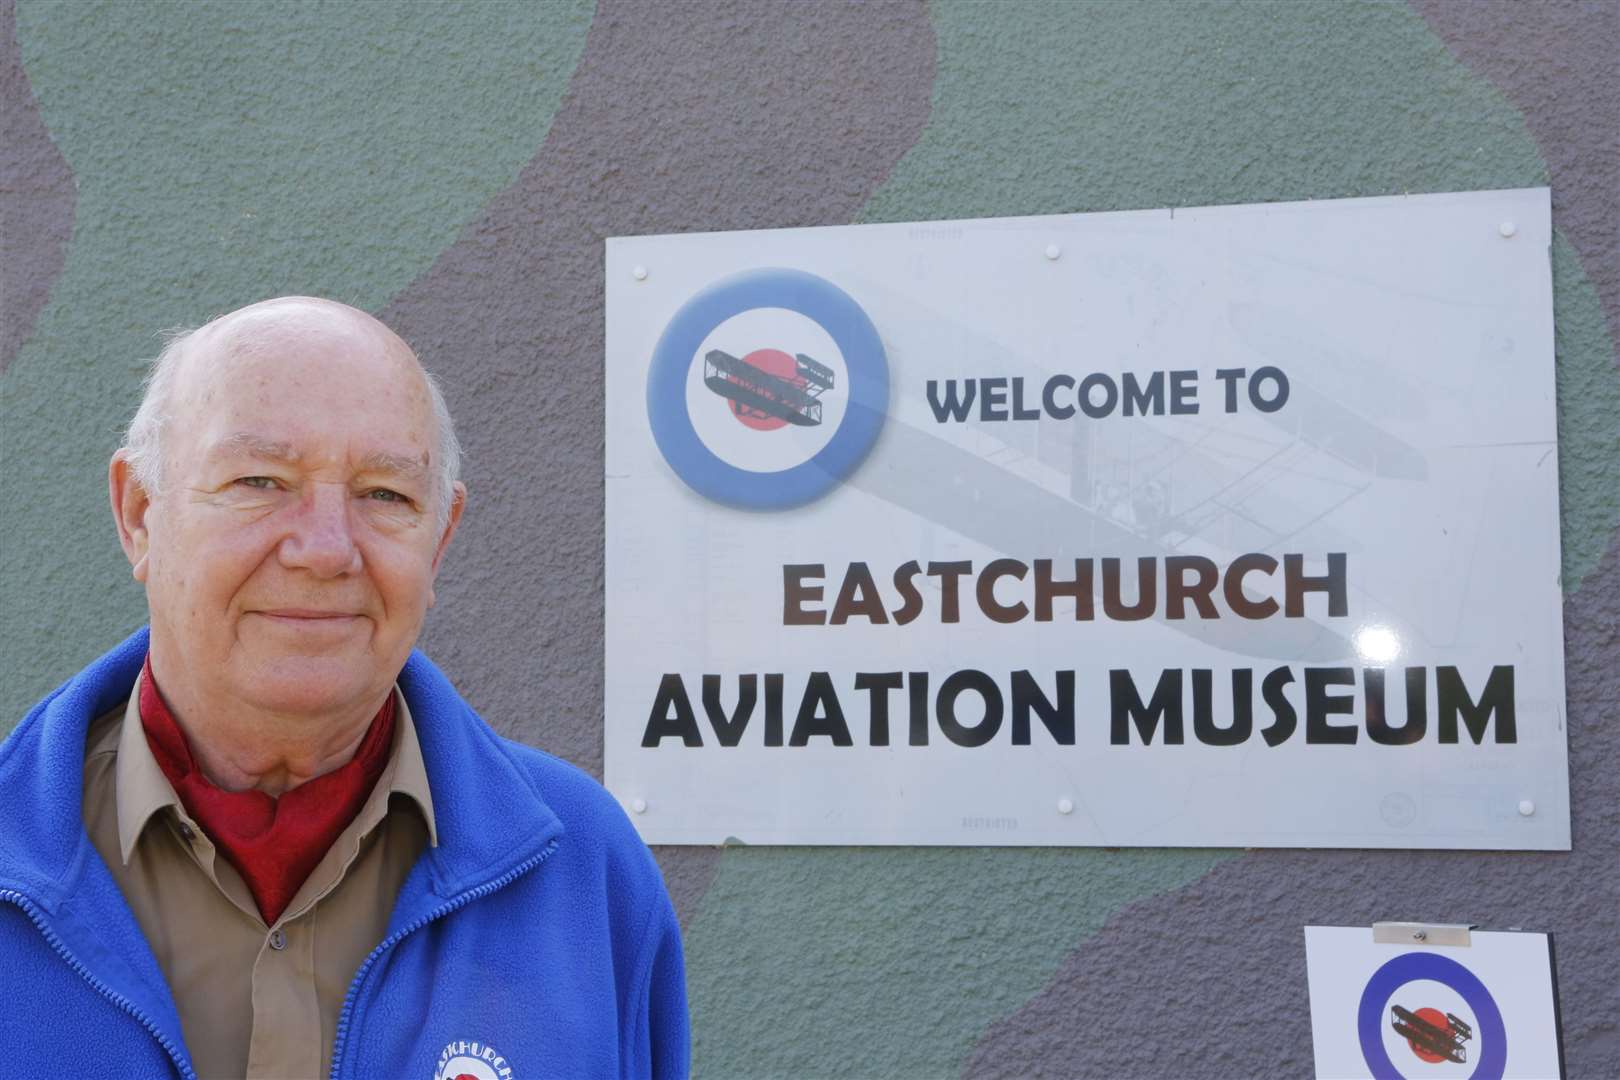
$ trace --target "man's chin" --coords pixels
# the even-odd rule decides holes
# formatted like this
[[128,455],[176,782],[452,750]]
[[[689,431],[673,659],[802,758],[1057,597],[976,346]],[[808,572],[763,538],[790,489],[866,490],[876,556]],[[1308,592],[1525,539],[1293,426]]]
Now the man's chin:
[[369,696],[383,697],[396,672],[389,673],[385,683],[369,677],[376,672],[375,658],[368,655],[347,655],[341,651],[322,655],[279,656],[256,664],[240,681],[240,697],[260,709],[278,713],[311,715],[334,714],[351,709]]

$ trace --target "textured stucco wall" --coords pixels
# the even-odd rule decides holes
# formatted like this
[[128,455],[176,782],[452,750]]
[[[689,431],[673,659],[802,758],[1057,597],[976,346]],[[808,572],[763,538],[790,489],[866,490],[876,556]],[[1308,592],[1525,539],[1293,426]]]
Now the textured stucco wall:
[[501,729],[599,771],[602,614],[602,237],[621,234],[1114,209],[1552,184],[1574,851],[1564,854],[1039,850],[670,849],[659,852],[687,929],[698,1069],[702,1075],[1300,1076],[1310,1071],[1301,925],[1399,916],[1550,929],[1557,934],[1570,1075],[1620,1077],[1620,708],[1620,266],[1616,3],[940,3],[248,4],[0,2],[0,513],[0,731],[36,698],[139,622],[143,608],[106,519],[103,470],[159,331],[278,292],[316,292],[361,304],[399,328],[443,376],[467,444],[471,502],[424,644]]

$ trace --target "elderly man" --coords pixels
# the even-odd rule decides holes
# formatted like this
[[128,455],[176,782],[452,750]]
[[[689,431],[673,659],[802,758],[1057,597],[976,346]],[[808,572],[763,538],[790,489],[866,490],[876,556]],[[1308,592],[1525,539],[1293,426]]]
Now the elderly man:
[[689,1041],[678,927],[656,866],[613,800],[590,778],[543,753],[498,738],[414,646],[433,598],[432,583],[465,507],[455,436],[438,390],[403,340],[369,315],[330,301],[288,297],[247,307],[173,341],[160,357],[108,480],[120,541],[149,599],[150,625],[50,694],[0,748],[0,955],[8,991],[0,1012],[0,1039],[13,1072],[45,1075],[525,1078],[684,1074]]

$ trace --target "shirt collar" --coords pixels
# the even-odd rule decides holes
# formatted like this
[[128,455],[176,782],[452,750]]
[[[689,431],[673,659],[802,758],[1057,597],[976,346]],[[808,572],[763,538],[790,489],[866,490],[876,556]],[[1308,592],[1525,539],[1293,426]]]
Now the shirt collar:
[[437,846],[438,842],[430,787],[425,763],[410,710],[397,686],[394,690],[396,705],[395,723],[397,732],[394,749],[393,776],[389,792],[406,796],[415,802],[427,829],[429,846]]
[[176,794],[151,752],[139,714],[140,680],[138,676],[125,708],[115,764],[115,798],[121,857],[127,867],[137,843],[149,820],[164,809],[173,806],[178,814],[185,815]]
[[[153,816],[170,806],[182,817],[187,816],[176,794],[151,752],[139,714],[139,676],[126,705],[115,765],[115,798],[121,857],[127,866],[145,828]],[[402,795],[414,801],[425,823],[430,846],[437,846],[437,833],[426,767],[408,705],[396,686],[395,742],[383,777],[389,778],[388,793]]]

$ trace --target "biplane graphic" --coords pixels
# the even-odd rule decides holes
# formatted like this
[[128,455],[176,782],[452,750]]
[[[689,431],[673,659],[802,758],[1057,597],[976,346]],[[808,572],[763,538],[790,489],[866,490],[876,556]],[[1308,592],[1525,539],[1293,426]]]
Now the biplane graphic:
[[[1439,1023],[1397,1005],[1393,1005],[1391,1025],[1396,1034],[1407,1040],[1414,1052],[1428,1060],[1444,1060],[1464,1064],[1467,1060],[1466,1042],[1472,1038],[1473,1031],[1470,1025],[1452,1013],[1444,1013],[1444,1023]],[[1437,1010],[1425,1009],[1421,1012],[1438,1016]]]
[[791,378],[769,372],[715,348],[706,353],[704,383],[710,390],[731,401],[738,414],[779,420],[805,427],[818,426],[822,421],[820,395],[834,386],[834,371],[804,354],[795,354],[795,375]]

